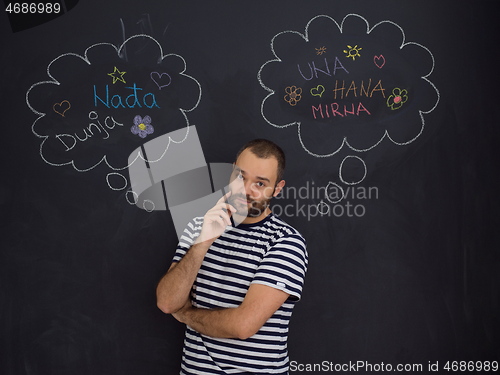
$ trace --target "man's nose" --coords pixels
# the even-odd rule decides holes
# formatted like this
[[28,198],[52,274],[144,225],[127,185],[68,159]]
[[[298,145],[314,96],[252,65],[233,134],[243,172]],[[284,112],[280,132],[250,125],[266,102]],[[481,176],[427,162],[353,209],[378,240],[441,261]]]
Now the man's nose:
[[254,197],[257,195],[257,188],[256,183],[248,181],[245,181],[244,186],[245,191],[247,195]]

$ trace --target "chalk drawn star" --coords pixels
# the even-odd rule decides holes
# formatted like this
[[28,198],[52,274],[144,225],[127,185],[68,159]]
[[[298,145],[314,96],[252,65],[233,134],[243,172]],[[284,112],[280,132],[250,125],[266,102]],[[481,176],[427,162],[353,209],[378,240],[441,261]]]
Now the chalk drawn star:
[[113,84],[114,84],[118,81],[120,81],[124,83],[126,83],[126,82],[123,77],[124,74],[126,74],[126,72],[122,72],[118,70],[116,66],[115,65],[113,73],[109,73],[107,74],[113,78]]

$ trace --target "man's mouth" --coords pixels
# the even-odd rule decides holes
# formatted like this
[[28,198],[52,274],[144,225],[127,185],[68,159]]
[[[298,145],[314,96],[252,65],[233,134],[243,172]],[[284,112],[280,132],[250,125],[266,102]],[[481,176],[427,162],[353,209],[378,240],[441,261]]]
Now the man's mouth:
[[250,204],[254,201],[247,199],[248,198],[241,196],[237,196],[239,197],[234,197],[234,201],[238,202],[239,204],[248,205],[246,204]]

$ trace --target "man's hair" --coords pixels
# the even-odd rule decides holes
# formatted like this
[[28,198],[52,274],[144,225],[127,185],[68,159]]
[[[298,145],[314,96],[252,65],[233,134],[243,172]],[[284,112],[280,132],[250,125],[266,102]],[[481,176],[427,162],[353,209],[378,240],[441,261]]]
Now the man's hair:
[[281,181],[283,177],[285,168],[286,161],[284,152],[278,145],[271,141],[266,139],[254,139],[245,144],[238,152],[236,156],[236,161],[244,150],[248,149],[255,155],[260,158],[266,159],[272,157],[276,158],[278,163],[277,174],[277,182]]

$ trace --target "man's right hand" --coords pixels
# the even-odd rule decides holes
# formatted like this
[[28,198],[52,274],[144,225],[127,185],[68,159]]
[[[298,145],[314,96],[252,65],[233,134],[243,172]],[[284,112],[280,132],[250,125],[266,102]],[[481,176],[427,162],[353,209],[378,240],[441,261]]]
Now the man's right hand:
[[231,190],[219,199],[216,205],[205,214],[201,232],[198,238],[196,239],[195,244],[207,241],[213,242],[225,231],[226,227],[231,225],[231,215],[237,210],[226,201],[231,196]]

